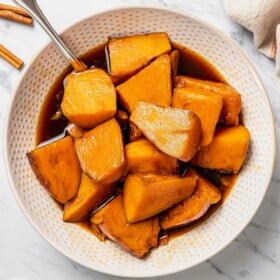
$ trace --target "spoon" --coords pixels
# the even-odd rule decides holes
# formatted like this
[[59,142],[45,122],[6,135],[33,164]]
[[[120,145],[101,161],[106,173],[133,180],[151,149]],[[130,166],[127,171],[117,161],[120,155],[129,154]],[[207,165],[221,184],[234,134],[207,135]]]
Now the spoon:
[[87,66],[76,57],[65,44],[48,21],[38,5],[37,0],[13,0],[16,4],[26,10],[41,26],[47,33],[53,41],[64,56],[72,66],[75,72],[81,72],[87,69]]

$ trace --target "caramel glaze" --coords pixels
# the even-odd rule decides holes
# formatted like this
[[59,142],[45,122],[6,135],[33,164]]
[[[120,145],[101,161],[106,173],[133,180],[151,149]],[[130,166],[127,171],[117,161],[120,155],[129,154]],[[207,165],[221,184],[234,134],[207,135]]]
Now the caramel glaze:
[[206,59],[193,50],[176,43],[172,43],[173,48],[180,51],[180,58],[177,72],[180,75],[185,75],[190,76],[201,79],[214,81],[218,82],[227,83],[226,79],[223,76],[217,69],[214,65],[213,65]]
[[[36,144],[51,138],[61,133],[67,124],[67,120],[63,117],[56,120],[51,119],[60,108],[60,104],[63,96],[63,82],[68,73],[72,71],[70,67],[63,71],[54,83],[47,94],[41,110],[37,127]],[[173,42],[171,47],[180,51],[180,58],[178,68],[178,75],[186,75],[202,79],[220,82],[227,83],[222,74],[211,64],[203,57],[190,48],[185,47]],[[222,191],[222,199],[218,204],[211,206],[207,213],[202,218],[195,222],[182,228],[173,230],[168,232],[168,239],[177,237],[190,231],[208,219],[219,207],[223,203],[230,192],[238,175],[227,175],[222,177],[220,187]],[[81,57],[79,59],[85,62],[89,66],[96,66],[106,70],[106,65],[105,44],[95,48]],[[86,230],[91,231],[89,221],[76,223]],[[164,231],[161,238],[160,244],[167,244]]]

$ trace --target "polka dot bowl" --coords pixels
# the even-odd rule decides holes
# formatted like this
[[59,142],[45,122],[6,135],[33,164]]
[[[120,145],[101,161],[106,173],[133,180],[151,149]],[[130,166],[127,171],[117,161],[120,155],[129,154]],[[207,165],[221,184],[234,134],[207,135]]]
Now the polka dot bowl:
[[267,95],[260,79],[248,60],[234,43],[219,31],[198,19],[188,15],[161,9],[147,8],[129,8],[105,12],[88,18],[67,29],[62,36],[68,46],[79,56],[107,40],[108,36],[114,36],[163,31],[167,32],[172,40],[193,49],[205,57],[217,67],[228,81],[232,85],[242,94],[242,119],[252,135],[247,159],[232,191],[221,207],[208,219],[193,230],[170,241],[168,245],[154,249],[146,259],[140,260],[128,254],[110,241],[103,243],[87,231],[76,225],[63,222],[61,210],[37,181],[27,160],[26,153],[34,148],[37,122],[40,109],[48,91],[58,76],[67,67],[67,63],[53,44],[49,43],[36,57],[23,74],[22,78],[14,94],[9,110],[5,130],[5,158],[11,187],[18,203],[29,221],[46,240],[66,256],[78,263],[97,271],[113,275],[132,277],[147,277],[171,274],[194,266],[206,260],[224,248],[243,230],[255,213],[263,198],[270,181],[275,157],[275,135],[273,118]]

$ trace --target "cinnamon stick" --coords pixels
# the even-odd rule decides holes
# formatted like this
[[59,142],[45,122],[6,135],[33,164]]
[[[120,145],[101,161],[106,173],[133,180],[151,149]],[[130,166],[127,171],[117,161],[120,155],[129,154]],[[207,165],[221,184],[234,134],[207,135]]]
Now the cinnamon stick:
[[16,13],[27,17],[32,17],[23,9],[18,7],[5,4],[0,3],[0,10],[7,10],[12,11]]
[[4,59],[14,67],[17,69],[20,69],[22,67],[23,63],[23,61],[10,51],[2,45],[0,43],[0,57],[2,57]]
[[24,10],[18,7],[16,7],[4,4],[0,4],[0,17],[4,18],[21,23],[30,25],[33,21],[31,16]]

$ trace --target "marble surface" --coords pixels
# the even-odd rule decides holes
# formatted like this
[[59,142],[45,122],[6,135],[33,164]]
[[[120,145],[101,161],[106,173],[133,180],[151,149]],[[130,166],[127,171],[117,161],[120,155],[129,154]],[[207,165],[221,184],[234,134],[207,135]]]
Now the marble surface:
[[[280,177],[279,170],[280,164],[278,151],[272,180],[264,200],[252,221],[245,229],[232,243],[216,256],[205,262],[189,270],[164,277],[159,279],[204,279],[213,280],[242,279],[268,279],[272,280],[280,279]],[[9,188],[3,160],[3,137],[0,137],[0,267],[0,280],[14,279],[80,279],[84,280],[91,279],[107,280],[119,278],[105,275],[86,269],[64,257],[41,238],[28,222],[19,208]],[[252,35],[240,26],[232,21],[226,16],[221,0],[168,0],[114,0],[108,1],[86,0],[73,1],[61,0],[39,0],[40,5],[55,28],[60,31],[75,22],[85,17],[108,8],[132,5],[147,5],[161,7],[169,7],[179,11],[185,11],[195,15],[207,21],[226,33],[236,42],[250,59],[262,78],[270,98],[276,123],[276,132],[279,139],[280,127],[280,118],[277,114],[280,110],[280,94],[275,82],[273,61],[258,53],[254,48]],[[25,61],[25,68],[29,64],[32,58],[49,39],[39,26],[35,23],[33,27],[25,26],[0,19],[0,42],[14,52]],[[0,59],[0,130],[3,131],[6,109],[12,94],[21,76],[21,72],[14,69],[7,63]],[[12,3],[7,0],[2,3]]]

